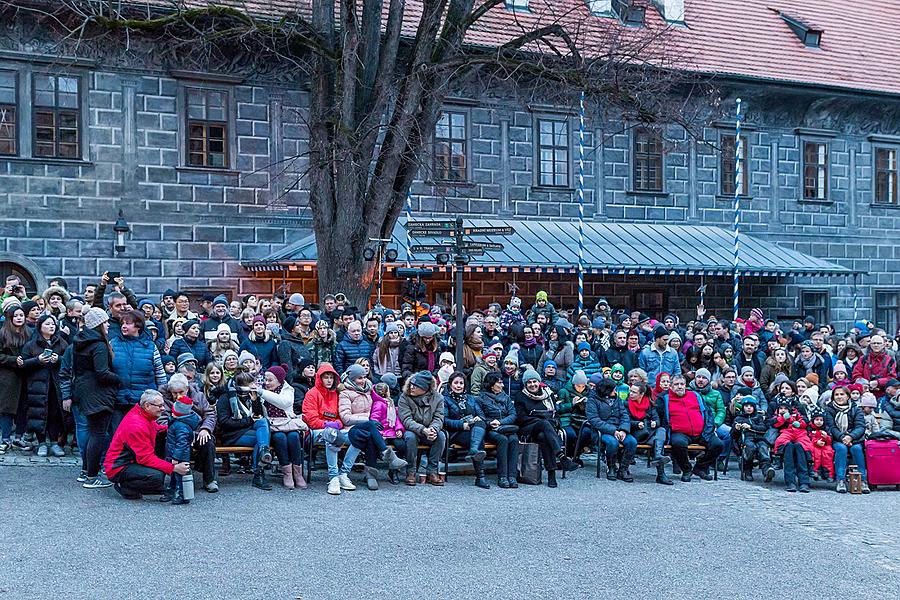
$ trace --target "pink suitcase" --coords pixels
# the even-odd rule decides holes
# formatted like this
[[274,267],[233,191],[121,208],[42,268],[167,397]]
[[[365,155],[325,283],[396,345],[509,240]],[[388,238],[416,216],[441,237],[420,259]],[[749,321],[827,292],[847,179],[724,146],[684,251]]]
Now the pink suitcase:
[[865,453],[868,484],[873,488],[877,486],[894,486],[900,491],[900,443],[896,440],[866,440],[865,445]]

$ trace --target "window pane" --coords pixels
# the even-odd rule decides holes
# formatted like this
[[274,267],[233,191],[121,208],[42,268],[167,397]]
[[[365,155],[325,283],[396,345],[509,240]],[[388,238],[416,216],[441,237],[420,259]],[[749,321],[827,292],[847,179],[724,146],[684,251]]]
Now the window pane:
[[34,86],[36,91],[55,91],[55,78],[45,75],[36,74],[34,77]]
[[9,155],[17,153],[16,141],[17,139],[16,116],[16,110],[14,106],[0,106],[0,154]]

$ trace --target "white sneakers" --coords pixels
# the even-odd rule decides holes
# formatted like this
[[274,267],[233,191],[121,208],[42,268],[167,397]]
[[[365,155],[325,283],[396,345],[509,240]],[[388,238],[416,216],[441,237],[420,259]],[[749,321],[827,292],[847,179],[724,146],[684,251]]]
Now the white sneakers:
[[350,480],[347,474],[342,473],[337,477],[330,479],[327,489],[327,493],[333,495],[340,495],[343,490],[352,491],[356,489],[356,487]]
[[330,480],[327,489],[327,493],[333,495],[341,495],[341,490],[340,479],[339,477],[335,477]]

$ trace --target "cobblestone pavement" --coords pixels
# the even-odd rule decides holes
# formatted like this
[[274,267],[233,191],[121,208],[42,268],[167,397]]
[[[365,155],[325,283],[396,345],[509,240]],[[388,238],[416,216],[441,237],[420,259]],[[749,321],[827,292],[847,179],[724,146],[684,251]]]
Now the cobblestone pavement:
[[572,598],[771,598],[895,597],[900,584],[900,521],[896,517],[900,493],[880,490],[868,496],[839,495],[819,483],[812,494],[787,494],[782,485],[740,482],[736,477],[664,487],[653,484],[653,474],[639,465],[634,485],[594,478],[591,465],[560,482],[559,489],[523,486],[518,490],[477,490],[468,476],[452,476],[445,488],[383,485],[378,493],[362,489],[333,498],[325,493],[324,473],[317,471],[311,490],[265,492],[251,488],[246,474],[222,478],[219,495],[202,493],[187,507],[158,504],[155,498],[125,502],[112,490],[84,490],[74,482],[78,465],[55,466],[5,455],[0,471],[0,600],[4,598],[264,598],[268,599],[441,598],[465,599]]

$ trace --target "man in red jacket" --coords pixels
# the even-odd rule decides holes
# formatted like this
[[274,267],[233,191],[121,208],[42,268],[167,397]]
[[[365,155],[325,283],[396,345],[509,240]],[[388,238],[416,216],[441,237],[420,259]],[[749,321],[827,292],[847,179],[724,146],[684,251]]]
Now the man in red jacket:
[[863,357],[858,361],[853,369],[852,377],[854,381],[860,378],[866,379],[869,383],[870,390],[879,399],[884,395],[886,382],[897,376],[895,360],[885,350],[886,343],[882,335],[873,335],[870,339],[869,345]]
[[[682,470],[682,482],[689,482],[693,473],[705,481],[714,479],[709,473],[709,467],[714,464],[724,448],[723,443],[714,432],[715,428],[714,420],[701,397],[693,391],[687,390],[685,378],[681,375],[674,375],[671,379],[671,389],[665,401],[666,419],[670,432],[670,441],[673,460]],[[688,454],[688,446],[692,443],[703,445],[708,449],[692,468]]]
[[157,419],[162,415],[165,404],[161,394],[154,390],[148,390],[143,393],[138,403],[126,414],[114,435],[106,455],[105,466],[107,475],[114,484],[114,489],[126,499],[141,499],[143,494],[162,494],[166,474],[186,475],[191,467],[187,462],[173,464],[158,457],[154,453],[157,434],[166,430],[166,425],[156,424]]

